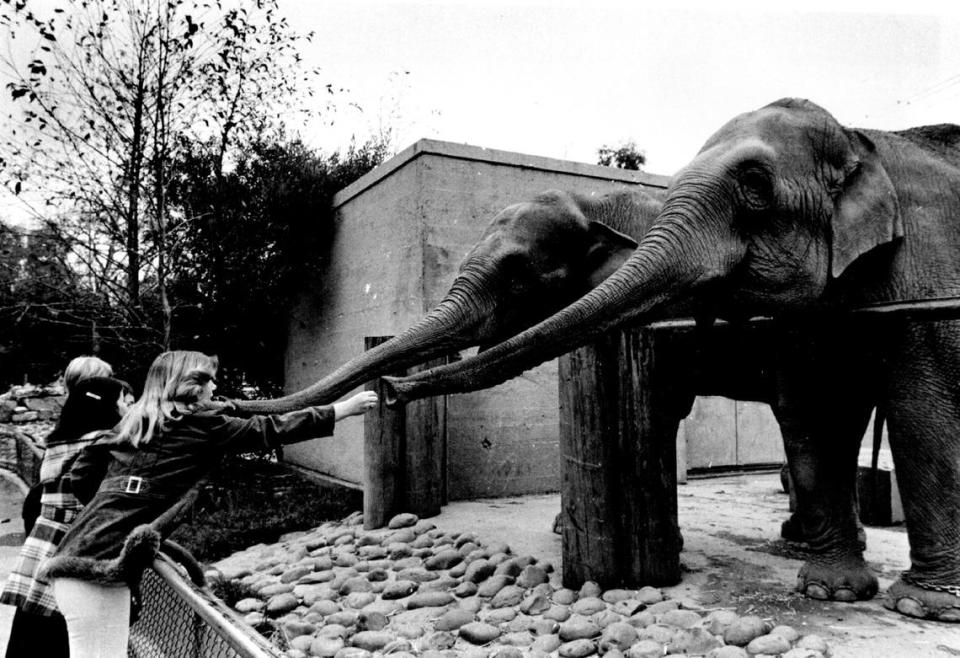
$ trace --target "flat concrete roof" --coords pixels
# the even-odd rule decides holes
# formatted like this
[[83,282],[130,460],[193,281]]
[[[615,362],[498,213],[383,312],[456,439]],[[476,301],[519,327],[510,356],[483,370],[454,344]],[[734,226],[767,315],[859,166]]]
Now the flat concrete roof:
[[619,181],[666,189],[670,177],[643,172],[557,159],[430,139],[421,139],[366,174],[336,194],[334,198],[334,207],[338,207],[377,184],[408,163],[424,155],[436,155],[451,158],[496,164],[521,168],[563,173],[608,181]]

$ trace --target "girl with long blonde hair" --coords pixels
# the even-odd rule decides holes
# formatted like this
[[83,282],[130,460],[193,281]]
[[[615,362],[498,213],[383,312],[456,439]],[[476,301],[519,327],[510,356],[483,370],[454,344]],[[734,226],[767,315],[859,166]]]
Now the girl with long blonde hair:
[[216,387],[217,359],[199,352],[175,351],[160,354],[149,368],[141,398],[129,409],[109,439],[100,440],[83,451],[69,474],[77,497],[91,499],[66,534],[55,556],[44,564],[44,575],[52,581],[55,598],[66,620],[72,658],[126,656],[129,631],[130,592],[136,588],[143,571],[153,560],[160,540],[171,533],[190,491],[217,466],[226,454],[276,448],[281,445],[331,435],[338,420],[366,412],[378,403],[374,392],[362,392],[344,401],[276,416],[231,417],[205,408]]

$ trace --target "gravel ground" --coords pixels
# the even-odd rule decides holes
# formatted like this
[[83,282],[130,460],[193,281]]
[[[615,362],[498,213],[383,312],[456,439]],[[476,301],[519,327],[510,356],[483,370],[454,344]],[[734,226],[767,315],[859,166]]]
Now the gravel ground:
[[546,656],[580,658],[600,653],[610,657],[649,658],[671,654],[732,658],[750,655],[783,655],[789,658],[821,658],[829,653],[824,639],[812,633],[802,637],[793,627],[774,624],[756,615],[741,616],[730,610],[706,611],[695,601],[669,599],[657,588],[603,590],[589,581],[576,591],[562,587],[554,565],[531,555],[517,555],[506,542],[484,542],[475,532],[447,532],[410,514],[397,515],[384,530],[364,531],[359,513],[339,523],[327,523],[312,531],[288,536],[281,545],[253,547],[215,565],[224,578],[245,584],[251,595],[234,603],[252,626],[265,629],[291,658],[318,657],[355,658],[384,654],[400,656],[468,656],[499,658]]
[[[960,655],[960,626],[912,620],[882,609],[881,598],[854,604],[825,603],[806,599],[791,591],[801,561],[775,540],[788,505],[775,474],[755,474],[694,481],[678,490],[680,521],[685,538],[683,582],[671,588],[603,591],[589,585],[574,592],[560,585],[560,542],[549,526],[560,505],[559,495],[453,502],[439,516],[401,528],[364,532],[355,517],[286,538],[275,545],[253,547],[218,564],[224,571],[252,589],[239,610],[293,656],[328,655],[346,657],[391,654],[441,656],[579,656],[604,652],[609,656],[684,655],[754,655],[743,651],[766,651],[762,655],[858,657],[943,657]],[[904,528],[868,528],[868,560],[877,573],[883,590],[907,564],[908,552]],[[731,627],[743,635],[726,636]]]

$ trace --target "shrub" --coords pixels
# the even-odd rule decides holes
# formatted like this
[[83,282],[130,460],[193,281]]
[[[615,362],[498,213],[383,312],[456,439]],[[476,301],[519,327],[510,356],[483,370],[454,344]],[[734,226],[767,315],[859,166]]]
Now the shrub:
[[312,528],[326,521],[339,519],[362,507],[362,492],[344,487],[320,483],[298,473],[283,464],[265,457],[237,456],[228,458],[204,486],[189,519],[174,532],[171,538],[189,550],[199,561],[209,563],[254,544],[275,542],[285,533]]

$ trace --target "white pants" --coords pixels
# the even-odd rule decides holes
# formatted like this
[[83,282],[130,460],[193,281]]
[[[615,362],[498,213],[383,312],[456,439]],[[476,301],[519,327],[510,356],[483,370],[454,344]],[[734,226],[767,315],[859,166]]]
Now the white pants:
[[58,578],[52,581],[54,597],[67,625],[71,658],[126,658],[129,638],[130,590],[125,586],[107,586],[70,578]]

